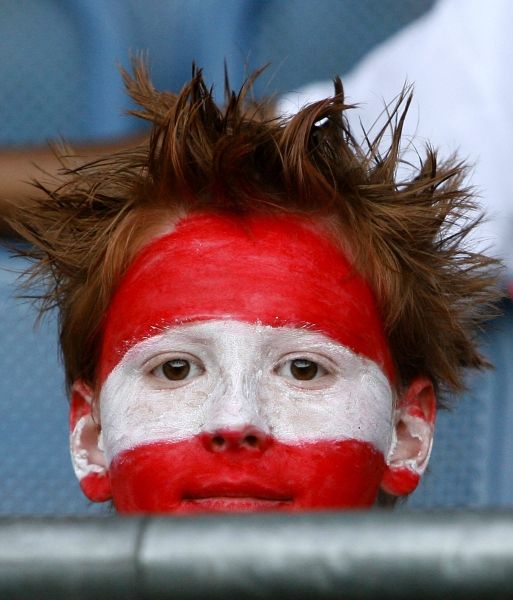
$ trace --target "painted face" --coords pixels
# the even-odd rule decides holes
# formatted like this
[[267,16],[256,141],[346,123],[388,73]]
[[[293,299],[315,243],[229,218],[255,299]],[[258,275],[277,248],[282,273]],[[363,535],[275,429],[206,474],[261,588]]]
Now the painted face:
[[[393,390],[394,370],[370,288],[323,232],[300,217],[195,215],[180,221],[173,232],[157,239],[143,249],[129,269],[116,292],[106,317],[99,371],[101,390],[99,401],[101,429],[98,448],[101,461],[84,455],[80,411],[73,416],[75,466],[88,496],[109,495],[120,512],[177,512],[276,510],[364,507],[372,505],[389,469],[390,458],[396,450],[395,426],[398,420]],[[406,479],[416,471],[405,461]],[[83,397],[88,394],[77,385],[76,389]],[[411,418],[422,420],[414,409]]]

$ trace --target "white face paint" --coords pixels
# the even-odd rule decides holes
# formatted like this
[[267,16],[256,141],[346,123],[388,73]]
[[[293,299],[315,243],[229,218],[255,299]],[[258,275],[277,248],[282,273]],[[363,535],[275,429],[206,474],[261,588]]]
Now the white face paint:
[[[377,364],[319,333],[297,328],[280,328],[227,320],[213,320],[178,326],[134,345],[113,370],[102,387],[100,402],[103,444],[108,464],[118,453],[146,443],[158,441],[181,441],[201,433],[252,426],[284,443],[297,445],[303,442],[351,439],[368,442],[387,456],[391,445],[393,422],[393,394],[389,381]],[[188,374],[181,380],[168,380],[166,373],[178,373],[183,366],[185,372],[189,365]]]

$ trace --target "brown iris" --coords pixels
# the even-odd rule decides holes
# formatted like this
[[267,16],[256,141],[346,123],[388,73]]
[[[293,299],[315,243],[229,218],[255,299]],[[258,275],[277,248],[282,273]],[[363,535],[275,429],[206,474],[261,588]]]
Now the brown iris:
[[318,366],[315,362],[305,359],[296,359],[291,362],[290,371],[293,377],[298,380],[310,380],[314,379],[318,372]]
[[181,359],[175,359],[165,362],[162,366],[162,371],[165,377],[169,380],[175,381],[182,380],[186,378],[190,371],[191,365],[187,360]]

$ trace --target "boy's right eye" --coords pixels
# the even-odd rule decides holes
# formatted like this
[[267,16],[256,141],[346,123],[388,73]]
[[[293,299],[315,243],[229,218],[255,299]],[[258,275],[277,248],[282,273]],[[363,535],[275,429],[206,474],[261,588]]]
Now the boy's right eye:
[[174,358],[171,358],[160,364],[150,372],[159,379],[164,379],[173,382],[179,382],[188,380],[201,374],[204,370],[200,365],[192,361],[182,357],[178,357]]

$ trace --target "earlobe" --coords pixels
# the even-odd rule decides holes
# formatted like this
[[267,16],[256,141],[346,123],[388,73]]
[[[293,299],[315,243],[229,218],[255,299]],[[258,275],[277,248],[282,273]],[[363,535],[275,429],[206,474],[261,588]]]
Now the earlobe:
[[397,496],[403,496],[412,493],[416,488],[427,466],[431,451],[436,413],[436,398],[432,382],[425,377],[418,377],[412,381],[406,392],[402,397],[395,412],[394,440],[387,459],[387,464],[381,486],[384,492]]
[[93,393],[89,386],[80,381],[73,383],[70,410],[70,448],[73,467],[83,492],[90,501],[101,502],[111,499],[110,483],[107,464],[101,445],[101,438],[100,427],[93,417]]

